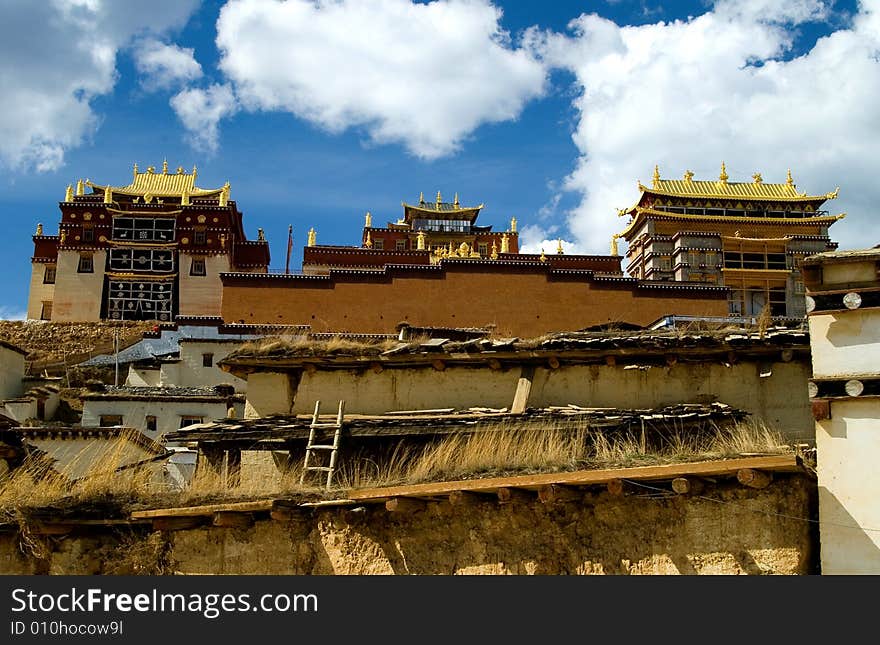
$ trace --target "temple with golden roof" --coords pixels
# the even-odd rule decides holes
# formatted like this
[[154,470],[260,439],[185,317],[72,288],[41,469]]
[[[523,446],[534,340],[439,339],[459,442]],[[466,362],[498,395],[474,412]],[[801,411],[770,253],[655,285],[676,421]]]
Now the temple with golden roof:
[[640,196],[636,204],[617,213],[630,218],[626,228],[612,238],[612,254],[617,254],[617,239],[628,242],[626,271],[633,277],[648,280],[708,283],[729,286],[729,313],[733,316],[758,316],[769,306],[770,316],[798,318],[805,316],[804,286],[799,261],[805,256],[837,248],[828,235],[828,228],[845,214],[832,215],[822,208],[825,202],[836,198],[839,190],[819,195],[810,195],[797,189],[789,169],[785,183],[765,183],[760,173],[754,173],[751,182],[731,182],[723,162],[718,180],[696,180],[692,171],[685,172],[682,179],[662,179],[656,165],[651,187],[638,183]]
[[177,315],[219,316],[222,292],[220,272],[267,272],[269,263],[269,247],[260,229],[257,241],[248,240],[243,227],[242,214],[230,196],[230,183],[208,190],[196,186],[197,170],[188,173],[181,167],[170,173],[166,160],[160,173],[152,166],[142,173],[135,164],[131,183],[125,186],[101,185],[82,179],[67,187],[64,200],[59,203],[61,218],[57,235],[44,235],[42,224],[37,224],[27,318],[60,321],[134,320],[173,321]]
[[452,202],[444,202],[440,190],[433,202],[426,202],[422,193],[417,204],[401,203],[404,216],[383,226],[373,226],[372,213],[366,213],[360,246],[317,245],[317,232],[311,228],[304,251],[303,272],[309,274],[326,274],[331,268],[368,269],[380,269],[387,264],[436,264],[443,259],[459,258],[478,259],[496,259],[518,254],[519,250],[516,218],[511,218],[509,227],[503,232],[492,231],[492,225],[478,225],[476,221],[484,205],[461,206],[457,192]]

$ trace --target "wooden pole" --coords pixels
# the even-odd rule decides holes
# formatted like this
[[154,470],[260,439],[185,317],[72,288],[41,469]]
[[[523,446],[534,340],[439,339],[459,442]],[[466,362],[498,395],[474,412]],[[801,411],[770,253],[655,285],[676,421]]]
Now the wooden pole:
[[527,406],[535,370],[534,366],[527,365],[522,367],[520,378],[519,378],[513,402],[511,406],[511,414],[522,414],[525,410]]

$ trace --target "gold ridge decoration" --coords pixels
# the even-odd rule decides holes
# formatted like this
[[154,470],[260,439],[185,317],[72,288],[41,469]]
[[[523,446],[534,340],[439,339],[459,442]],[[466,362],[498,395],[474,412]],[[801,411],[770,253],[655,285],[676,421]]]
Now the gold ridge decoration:
[[258,228],[258,240],[256,241],[266,241],[266,240],[263,228]]
[[72,184],[68,184],[65,194],[65,202],[72,202],[73,200],[73,189]]
[[762,174],[757,172],[752,175],[753,180],[755,184],[759,184],[763,183]]
[[76,195],[81,196],[84,194],[84,186],[83,181],[84,180],[80,179],[77,181],[76,188]]
[[557,249],[557,254],[563,254],[563,249],[562,240],[558,238]]
[[42,223],[38,223],[37,225],[36,232],[36,236],[42,236],[43,234],[43,227]]
[[372,220],[370,211],[367,211],[365,217],[365,227],[367,228],[371,228]]
[[308,232],[307,242],[307,246],[312,247],[316,245],[316,232],[314,228],[310,228]]
[[425,232],[420,230],[417,236],[417,250],[425,250],[426,237]]
[[683,176],[684,181],[688,183],[692,183],[694,174],[691,170],[686,170]]
[[510,228],[510,232],[515,233],[516,233],[517,229],[517,221],[515,217],[511,218]]
[[438,189],[436,196],[435,204],[435,208],[436,210],[440,210],[440,205],[442,201],[441,193]]
[[507,233],[503,233],[501,239],[501,248],[500,253],[509,253],[509,238]]
[[541,254],[539,260],[542,262],[546,262],[547,259],[543,247],[541,250]]
[[491,250],[490,258],[493,260],[497,260],[498,256],[498,251],[496,242],[493,239]]
[[787,171],[786,185],[794,187],[794,185],[793,179],[790,167]]
[[660,181],[659,165],[655,165],[652,178],[653,187],[655,188],[659,187]]
[[619,234],[614,234],[611,239],[610,255],[615,256],[619,255],[618,243],[617,241],[620,236]]
[[364,244],[365,247],[369,249],[373,248],[373,243],[371,239],[370,231],[367,231],[366,238]]
[[113,203],[113,192],[111,186],[108,185],[104,191],[104,203],[109,204]]
[[723,184],[727,184],[729,177],[726,171],[726,167],[725,162],[721,161],[721,170],[719,176],[719,181]]

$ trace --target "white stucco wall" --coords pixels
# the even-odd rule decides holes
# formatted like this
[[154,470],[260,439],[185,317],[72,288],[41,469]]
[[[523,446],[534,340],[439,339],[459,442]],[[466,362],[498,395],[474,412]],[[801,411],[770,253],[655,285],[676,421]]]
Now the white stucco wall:
[[[201,416],[206,421],[227,417],[227,408],[225,402],[167,401],[133,400],[125,401],[103,400],[84,400],[81,425],[85,427],[95,427],[100,425],[100,416],[105,415],[122,415],[122,425],[139,430],[152,439],[156,439],[169,431],[179,429],[182,416]],[[146,419],[148,415],[157,416],[157,432],[146,431]]]
[[[221,315],[222,284],[218,275],[222,272],[229,272],[231,267],[228,255],[193,255],[182,249],[179,255],[179,315],[216,316]],[[190,272],[193,258],[204,259],[206,275],[202,276],[191,276]]]
[[813,374],[814,378],[843,377],[853,375],[866,375],[880,373],[880,310],[866,309],[824,314],[817,314],[809,316]]
[[55,283],[44,284],[44,277],[47,263],[35,263],[32,264],[27,313],[27,318],[37,320],[41,319],[42,308],[43,302],[54,302]]
[[52,321],[96,321],[100,319],[100,313],[106,255],[106,251],[100,250],[93,251],[93,273],[77,273],[80,255],[79,251],[69,251],[61,250],[58,255],[54,303],[52,317]]
[[824,575],[853,574],[880,574],[880,529],[880,479],[877,462],[880,457],[880,397],[848,400],[833,400],[831,404],[831,418],[816,422],[816,439],[818,469],[821,571]]
[[160,370],[152,368],[146,369],[138,369],[131,363],[124,385],[129,386],[160,386]]
[[[220,369],[216,364],[246,341],[206,342],[195,339],[181,339],[180,346],[180,361],[177,365],[177,385],[184,387],[210,387],[223,384],[232,384],[237,392],[246,392],[248,382]],[[213,354],[213,362],[211,367],[203,367],[203,354]]]
[[9,399],[16,398],[22,395],[23,391],[23,385],[22,380],[24,376],[25,366],[25,356],[22,354],[6,347],[0,346],[0,399]]

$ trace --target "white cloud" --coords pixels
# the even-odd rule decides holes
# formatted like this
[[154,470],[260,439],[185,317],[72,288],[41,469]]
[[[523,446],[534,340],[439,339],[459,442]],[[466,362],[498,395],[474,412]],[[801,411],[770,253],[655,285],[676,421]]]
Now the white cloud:
[[18,169],[34,168],[42,172],[58,168],[63,162],[65,151],[79,144],[94,131],[101,119],[91,108],[93,98],[111,92],[116,80],[115,55],[138,32],[160,33],[183,25],[195,6],[198,0],[157,0],[150,3],[149,21],[144,19],[143,2],[132,0],[55,0],[35,2],[31,0],[5,0],[0,28],[0,93],[3,97],[4,108],[0,113],[0,165]]
[[543,94],[546,68],[527,51],[512,44],[510,36],[499,25],[501,12],[487,0],[438,0],[425,5],[404,0],[292,0],[282,3],[271,0],[231,0],[222,9],[218,23],[217,43],[222,55],[220,67],[230,81],[243,108],[250,110],[287,111],[334,133],[360,126],[375,143],[400,143],[417,156],[430,159],[453,153],[479,125],[515,119],[527,101]]
[[568,225],[578,244],[594,252],[607,252],[609,238],[626,224],[616,216],[616,208],[632,205],[638,197],[636,180],[649,183],[654,164],[659,163],[663,177],[678,177],[689,168],[700,178],[715,178],[724,159],[732,181],[750,181],[753,172],[761,172],[766,182],[783,182],[790,167],[800,190],[822,195],[840,185],[840,199],[825,203],[832,212],[848,211],[848,217],[829,231],[844,247],[874,245],[880,238],[871,220],[880,192],[872,160],[880,144],[880,23],[877,0],[861,3],[852,24],[823,37],[804,55],[785,61],[797,24],[827,15],[824,4],[807,0],[789,3],[754,0],[747,2],[718,2],[711,11],[689,20],[624,27],[594,15],[584,15],[570,23],[571,35],[531,32],[529,42],[549,64],[571,69],[582,92],[575,103],[581,115],[573,139],[581,154],[565,186],[583,194],[581,203],[569,215]]
[[202,67],[194,58],[194,50],[171,44],[166,44],[153,38],[147,38],[136,43],[133,53],[137,70],[143,75],[142,86],[149,91],[167,89],[176,85],[196,80],[202,76]]
[[211,152],[216,151],[219,137],[218,124],[220,120],[235,113],[238,109],[237,101],[229,85],[214,84],[205,89],[195,88],[184,90],[173,97],[170,102],[178,117],[188,131],[192,143],[196,148]]

